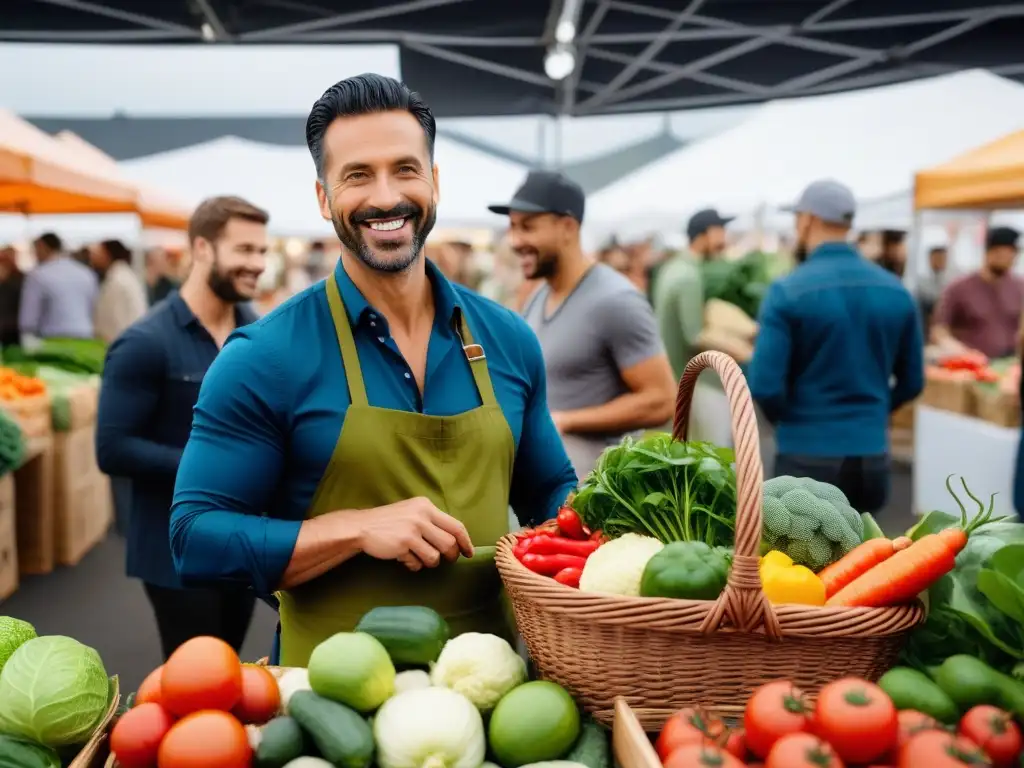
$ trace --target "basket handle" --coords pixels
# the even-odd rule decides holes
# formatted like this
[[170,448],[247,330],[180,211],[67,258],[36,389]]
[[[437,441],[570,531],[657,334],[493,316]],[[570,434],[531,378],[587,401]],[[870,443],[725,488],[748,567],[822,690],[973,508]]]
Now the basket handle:
[[727,615],[732,624],[740,630],[751,631],[762,624],[768,637],[782,637],[778,619],[762,590],[759,572],[759,560],[762,523],[762,495],[763,475],[758,427],[753,402],[744,376],[739,366],[729,355],[715,351],[706,351],[695,356],[689,361],[679,382],[673,431],[673,439],[686,440],[694,388],[700,373],[710,367],[721,379],[730,407],[731,429],[735,446],[737,486],[737,509],[734,558],[727,586],[702,624],[701,632],[708,633],[718,630]]

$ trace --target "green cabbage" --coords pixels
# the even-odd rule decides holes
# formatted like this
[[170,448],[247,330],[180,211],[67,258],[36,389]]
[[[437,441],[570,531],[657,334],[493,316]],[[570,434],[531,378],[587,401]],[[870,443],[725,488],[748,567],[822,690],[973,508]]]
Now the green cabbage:
[[27,738],[49,747],[61,747],[86,741],[102,720],[108,707],[109,683],[102,661],[95,650],[71,638],[62,636],[44,636],[27,641],[14,652],[0,673],[0,733]]

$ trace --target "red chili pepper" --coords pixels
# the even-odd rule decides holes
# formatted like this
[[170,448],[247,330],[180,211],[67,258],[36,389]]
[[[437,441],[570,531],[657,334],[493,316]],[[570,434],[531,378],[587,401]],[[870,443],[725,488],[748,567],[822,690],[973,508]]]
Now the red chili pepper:
[[539,535],[544,535],[550,532],[536,528],[529,528],[531,529],[526,529],[517,533],[517,536],[520,541],[534,538]]
[[555,574],[554,579],[557,582],[573,588],[578,588],[582,572],[581,568],[566,568]]
[[599,529],[590,534],[589,541],[595,541],[601,543],[606,543],[608,540],[604,533]]
[[577,540],[566,538],[550,536],[540,536],[531,540],[529,551],[540,555],[552,555],[561,554],[572,555],[586,558],[598,548],[600,542],[584,540]]
[[524,538],[519,541],[514,548],[514,556],[516,559],[521,561],[523,556],[526,554],[534,540],[533,538]]
[[552,576],[567,568],[583,568],[586,561],[583,557],[562,554],[540,555],[528,551],[522,558],[522,564],[535,573],[547,576]]
[[587,538],[584,525],[578,514],[572,507],[566,506],[562,506],[559,510],[556,518],[559,529],[563,535],[571,539],[581,540]]

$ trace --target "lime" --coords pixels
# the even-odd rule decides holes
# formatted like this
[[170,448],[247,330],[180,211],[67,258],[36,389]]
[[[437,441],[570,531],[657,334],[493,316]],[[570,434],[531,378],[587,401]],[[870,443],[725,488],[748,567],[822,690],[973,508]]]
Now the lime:
[[564,756],[572,747],[580,734],[580,716],[576,703],[568,692],[557,684],[546,681],[533,681],[516,687],[500,700],[492,713],[489,725],[489,742],[494,755],[503,768],[513,768],[537,762],[556,760]]
[[337,633],[321,643],[313,650],[308,663],[309,685],[315,693],[365,713],[375,710],[394,693],[396,671],[385,647],[373,636],[361,632]]

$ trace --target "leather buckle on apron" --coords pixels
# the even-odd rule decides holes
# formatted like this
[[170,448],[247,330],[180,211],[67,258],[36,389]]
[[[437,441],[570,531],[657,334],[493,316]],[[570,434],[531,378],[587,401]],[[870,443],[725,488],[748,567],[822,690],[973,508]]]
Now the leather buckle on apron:
[[460,329],[456,325],[453,329],[463,346],[463,349],[469,362],[473,362],[486,359],[486,355],[482,346],[476,343],[466,344]]

